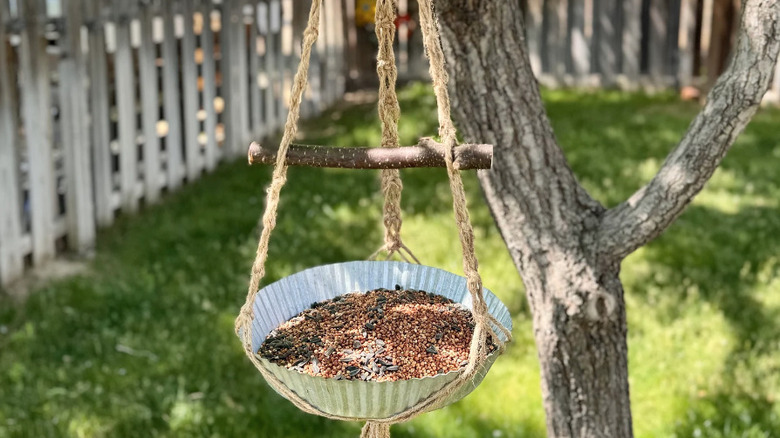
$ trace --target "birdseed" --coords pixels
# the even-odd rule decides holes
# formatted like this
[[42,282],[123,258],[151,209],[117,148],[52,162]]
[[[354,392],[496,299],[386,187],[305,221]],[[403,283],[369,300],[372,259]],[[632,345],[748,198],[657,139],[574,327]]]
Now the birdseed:
[[[443,296],[420,290],[403,290],[399,285],[395,290],[379,289],[363,293],[351,293],[315,303],[271,332],[258,351],[258,355],[284,367],[315,376],[348,380],[393,381],[432,376],[457,370],[467,365],[474,324],[473,315],[467,308]],[[489,338],[489,350],[494,351],[496,347]]]

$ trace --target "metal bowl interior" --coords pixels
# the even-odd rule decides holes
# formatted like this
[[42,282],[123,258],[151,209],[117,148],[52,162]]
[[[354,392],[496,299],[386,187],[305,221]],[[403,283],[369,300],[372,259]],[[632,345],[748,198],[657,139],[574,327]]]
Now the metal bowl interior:
[[[379,288],[393,289],[396,285],[409,289],[420,289],[440,294],[471,309],[471,297],[468,291],[465,278],[437,268],[394,261],[356,261],[315,267],[290,275],[261,289],[253,304],[252,347],[256,352],[270,332],[281,324],[317,302],[350,292],[362,292]],[[387,418],[426,398],[457,377],[458,371],[435,376],[394,382],[352,381],[320,378],[281,367],[261,358],[261,364],[290,389],[325,413],[358,420]],[[511,317],[505,305],[488,289],[483,290],[490,313],[507,329],[512,329]],[[475,380],[448,398],[439,408],[463,398],[479,384],[499,354],[492,353]]]

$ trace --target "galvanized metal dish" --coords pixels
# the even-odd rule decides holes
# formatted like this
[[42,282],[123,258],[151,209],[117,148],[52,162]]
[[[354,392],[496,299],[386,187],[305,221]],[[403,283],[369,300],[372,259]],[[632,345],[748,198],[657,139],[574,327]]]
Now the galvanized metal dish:
[[[379,288],[393,289],[397,284],[406,289],[420,289],[440,294],[471,309],[471,298],[464,277],[434,267],[391,261],[356,261],[314,267],[284,278],[260,290],[253,305],[252,348],[256,352],[270,332],[283,323],[307,308],[313,303],[351,292],[363,292]],[[404,410],[429,396],[457,377],[457,371],[430,377],[389,382],[337,380],[313,376],[279,366],[261,357],[260,363],[289,388],[323,413],[357,420],[384,419]],[[489,311],[508,331],[512,328],[511,316],[505,306],[490,290],[482,289]],[[431,408],[436,409],[460,400],[476,388],[500,353],[492,352],[471,385],[467,385],[439,405]]]

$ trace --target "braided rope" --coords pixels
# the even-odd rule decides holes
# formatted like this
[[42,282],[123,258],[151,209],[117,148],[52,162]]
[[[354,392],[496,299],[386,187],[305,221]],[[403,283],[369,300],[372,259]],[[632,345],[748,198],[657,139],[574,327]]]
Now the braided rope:
[[[400,117],[400,108],[396,92],[397,70],[393,48],[393,43],[395,35],[395,0],[378,0],[376,4],[375,17],[375,31],[378,41],[377,66],[377,73],[379,81],[378,96],[378,113],[381,124],[382,133],[381,138],[381,147],[388,148],[399,148],[398,122]],[[386,251],[389,259],[394,253],[398,253],[404,261],[409,261],[404,254],[403,250],[414,260],[419,263],[417,259],[403,243],[400,235],[402,223],[401,196],[403,186],[398,169],[382,169],[381,174],[381,190],[384,197],[383,220],[385,231],[384,245],[370,257],[375,258],[379,252]]]

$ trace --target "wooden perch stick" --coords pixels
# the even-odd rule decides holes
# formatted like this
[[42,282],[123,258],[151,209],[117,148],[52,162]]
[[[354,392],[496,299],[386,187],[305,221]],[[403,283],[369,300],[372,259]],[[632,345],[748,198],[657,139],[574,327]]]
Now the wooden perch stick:
[[[441,144],[429,138],[421,138],[417,146],[406,146],[395,148],[340,147],[291,144],[286,155],[287,164],[293,166],[326,167],[361,169],[394,169],[424,167],[446,167],[442,152],[445,150]],[[454,154],[455,167],[462,170],[475,169],[490,169],[492,164],[493,146],[486,144],[463,144],[455,147]],[[249,164],[273,164],[276,160],[276,150],[263,147],[256,142],[252,142],[249,148],[248,155]]]

